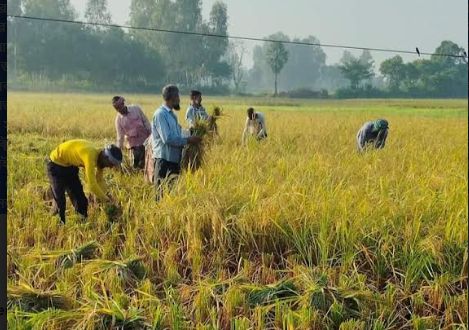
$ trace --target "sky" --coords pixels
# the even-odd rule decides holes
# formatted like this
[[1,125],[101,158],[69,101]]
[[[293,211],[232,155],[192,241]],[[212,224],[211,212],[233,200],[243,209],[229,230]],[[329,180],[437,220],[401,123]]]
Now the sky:
[[[413,51],[417,47],[424,52],[433,52],[442,40],[452,40],[467,50],[468,32],[467,26],[468,0],[462,0],[296,0],[224,0],[228,7],[229,23],[229,35],[256,37],[262,38],[281,30],[291,38],[312,35],[319,39],[321,43],[348,45],[367,47],[400,49]],[[128,23],[130,0],[108,0],[109,9],[115,23],[122,24]],[[327,56],[326,62],[329,64],[339,62],[344,50],[323,48]],[[252,66],[252,49],[258,42],[245,41],[245,45],[248,51],[245,63],[247,67]],[[381,61],[396,54],[372,52],[377,68]],[[202,0],[204,18],[208,18],[211,6],[218,0]],[[84,12],[87,0],[71,0],[71,2],[80,13]],[[406,60],[413,60],[418,57],[411,55],[400,55]]]

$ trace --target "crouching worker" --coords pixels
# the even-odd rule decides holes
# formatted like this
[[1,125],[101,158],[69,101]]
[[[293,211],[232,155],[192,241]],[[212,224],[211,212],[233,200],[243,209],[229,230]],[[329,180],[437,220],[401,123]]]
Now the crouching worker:
[[357,134],[357,147],[360,152],[363,152],[369,146],[378,149],[384,148],[385,144],[388,134],[389,125],[387,120],[383,119],[378,119],[378,120],[366,122],[361,128]]
[[243,133],[242,139],[243,145],[246,141],[248,135],[253,136],[259,141],[267,138],[267,132],[264,115],[260,112],[256,112],[252,107],[247,109],[247,116]]
[[85,178],[89,189],[99,200],[106,201],[111,201],[111,197],[105,193],[106,189],[103,179],[102,172],[104,168],[120,167],[122,160],[122,152],[116,145],[109,145],[102,149],[97,149],[89,141],[76,139],[64,142],[51,152],[47,160],[47,172],[51,187],[55,204],[55,213],[58,213],[62,222],[65,223],[65,216],[66,204],[65,193],[66,191],[76,211],[85,218],[87,217],[88,201],[84,193],[82,185],[79,178],[79,168],[83,167],[85,171]]

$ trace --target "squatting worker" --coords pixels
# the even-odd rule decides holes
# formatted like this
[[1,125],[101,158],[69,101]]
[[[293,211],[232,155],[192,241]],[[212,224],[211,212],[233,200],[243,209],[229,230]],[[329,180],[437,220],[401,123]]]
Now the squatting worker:
[[254,136],[258,141],[267,138],[267,130],[263,113],[255,111],[252,107],[247,109],[247,116],[243,133],[242,138],[242,142],[245,143],[248,135]]
[[388,134],[389,124],[387,120],[383,119],[378,119],[378,120],[366,122],[359,130],[356,137],[357,141],[357,147],[360,152],[364,151],[368,145],[378,149],[384,148],[385,144]]
[[127,137],[128,146],[132,152],[133,164],[133,168],[143,168],[145,161],[145,152],[144,141],[151,135],[151,125],[147,118],[140,107],[136,105],[125,105],[125,99],[121,96],[115,96],[112,100],[113,106],[118,113],[115,120],[115,124],[117,137],[117,146],[122,150],[124,146],[124,137]]
[[151,129],[152,131],[152,138],[153,158],[155,159],[154,182],[156,186],[156,199],[159,200],[163,197],[163,184],[167,177],[170,185],[173,182],[175,177],[180,173],[180,165],[183,147],[188,144],[199,144],[202,138],[194,136],[184,137],[176,115],[173,110],[180,111],[180,106],[179,89],[174,85],[168,85],[163,88],[162,93],[164,102],[155,112],[153,117]]
[[185,118],[190,130],[192,135],[193,128],[198,120],[208,121],[210,117],[207,113],[205,109],[202,105],[202,96],[201,92],[196,90],[192,90],[190,94],[191,101],[191,105],[187,109]]
[[104,168],[120,167],[122,160],[122,152],[116,145],[109,145],[102,149],[97,149],[89,141],[77,139],[67,141],[56,147],[50,154],[47,160],[47,172],[52,190],[55,203],[55,213],[58,213],[62,222],[65,223],[65,216],[66,204],[65,193],[66,191],[76,211],[85,218],[87,217],[88,201],[84,193],[82,185],[79,178],[79,167],[83,167],[85,171],[85,179],[89,189],[99,200],[106,201],[111,201],[111,197],[105,193],[106,189],[102,174]]

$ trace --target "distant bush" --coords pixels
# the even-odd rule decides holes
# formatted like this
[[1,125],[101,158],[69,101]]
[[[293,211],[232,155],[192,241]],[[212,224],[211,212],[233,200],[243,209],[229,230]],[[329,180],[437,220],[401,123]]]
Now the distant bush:
[[299,88],[297,89],[291,90],[287,92],[281,92],[280,91],[279,96],[283,97],[296,98],[314,98],[321,99],[328,98],[329,96],[328,92],[326,89],[322,89],[318,91],[313,90],[308,88]]
[[360,88],[342,88],[338,89],[335,93],[335,97],[340,99],[357,98],[382,98],[387,96],[385,91],[376,88],[370,85],[365,86]]

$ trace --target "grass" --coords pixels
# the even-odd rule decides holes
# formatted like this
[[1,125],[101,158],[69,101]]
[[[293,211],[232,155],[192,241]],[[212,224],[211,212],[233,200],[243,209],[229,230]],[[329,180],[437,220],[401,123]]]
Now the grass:
[[[8,248],[9,328],[91,329],[390,329],[467,328],[467,250],[468,246],[467,177],[467,100],[394,100],[314,101],[271,99],[203,98],[207,110],[219,104],[226,115],[217,122],[220,135],[205,153],[203,166],[195,172],[185,172],[171,193],[158,203],[154,202],[154,188],[138,173],[105,172],[106,181],[120,208],[118,213],[100,205],[90,205],[88,222],[75,215],[68,200],[67,224],[63,226],[51,215],[44,194],[48,186],[43,159],[58,143],[71,138],[87,138],[100,146],[115,139],[113,110],[109,95],[39,94],[10,92],[8,96],[8,203]],[[391,124],[386,149],[361,155],[355,153],[355,134],[364,121],[384,116]],[[266,141],[241,147],[241,136],[248,104],[265,113],[269,137]],[[140,104],[149,118],[161,101],[157,96],[127,95],[127,100]],[[65,268],[56,262],[59,257],[67,261]],[[183,125],[183,112],[178,116]]]

